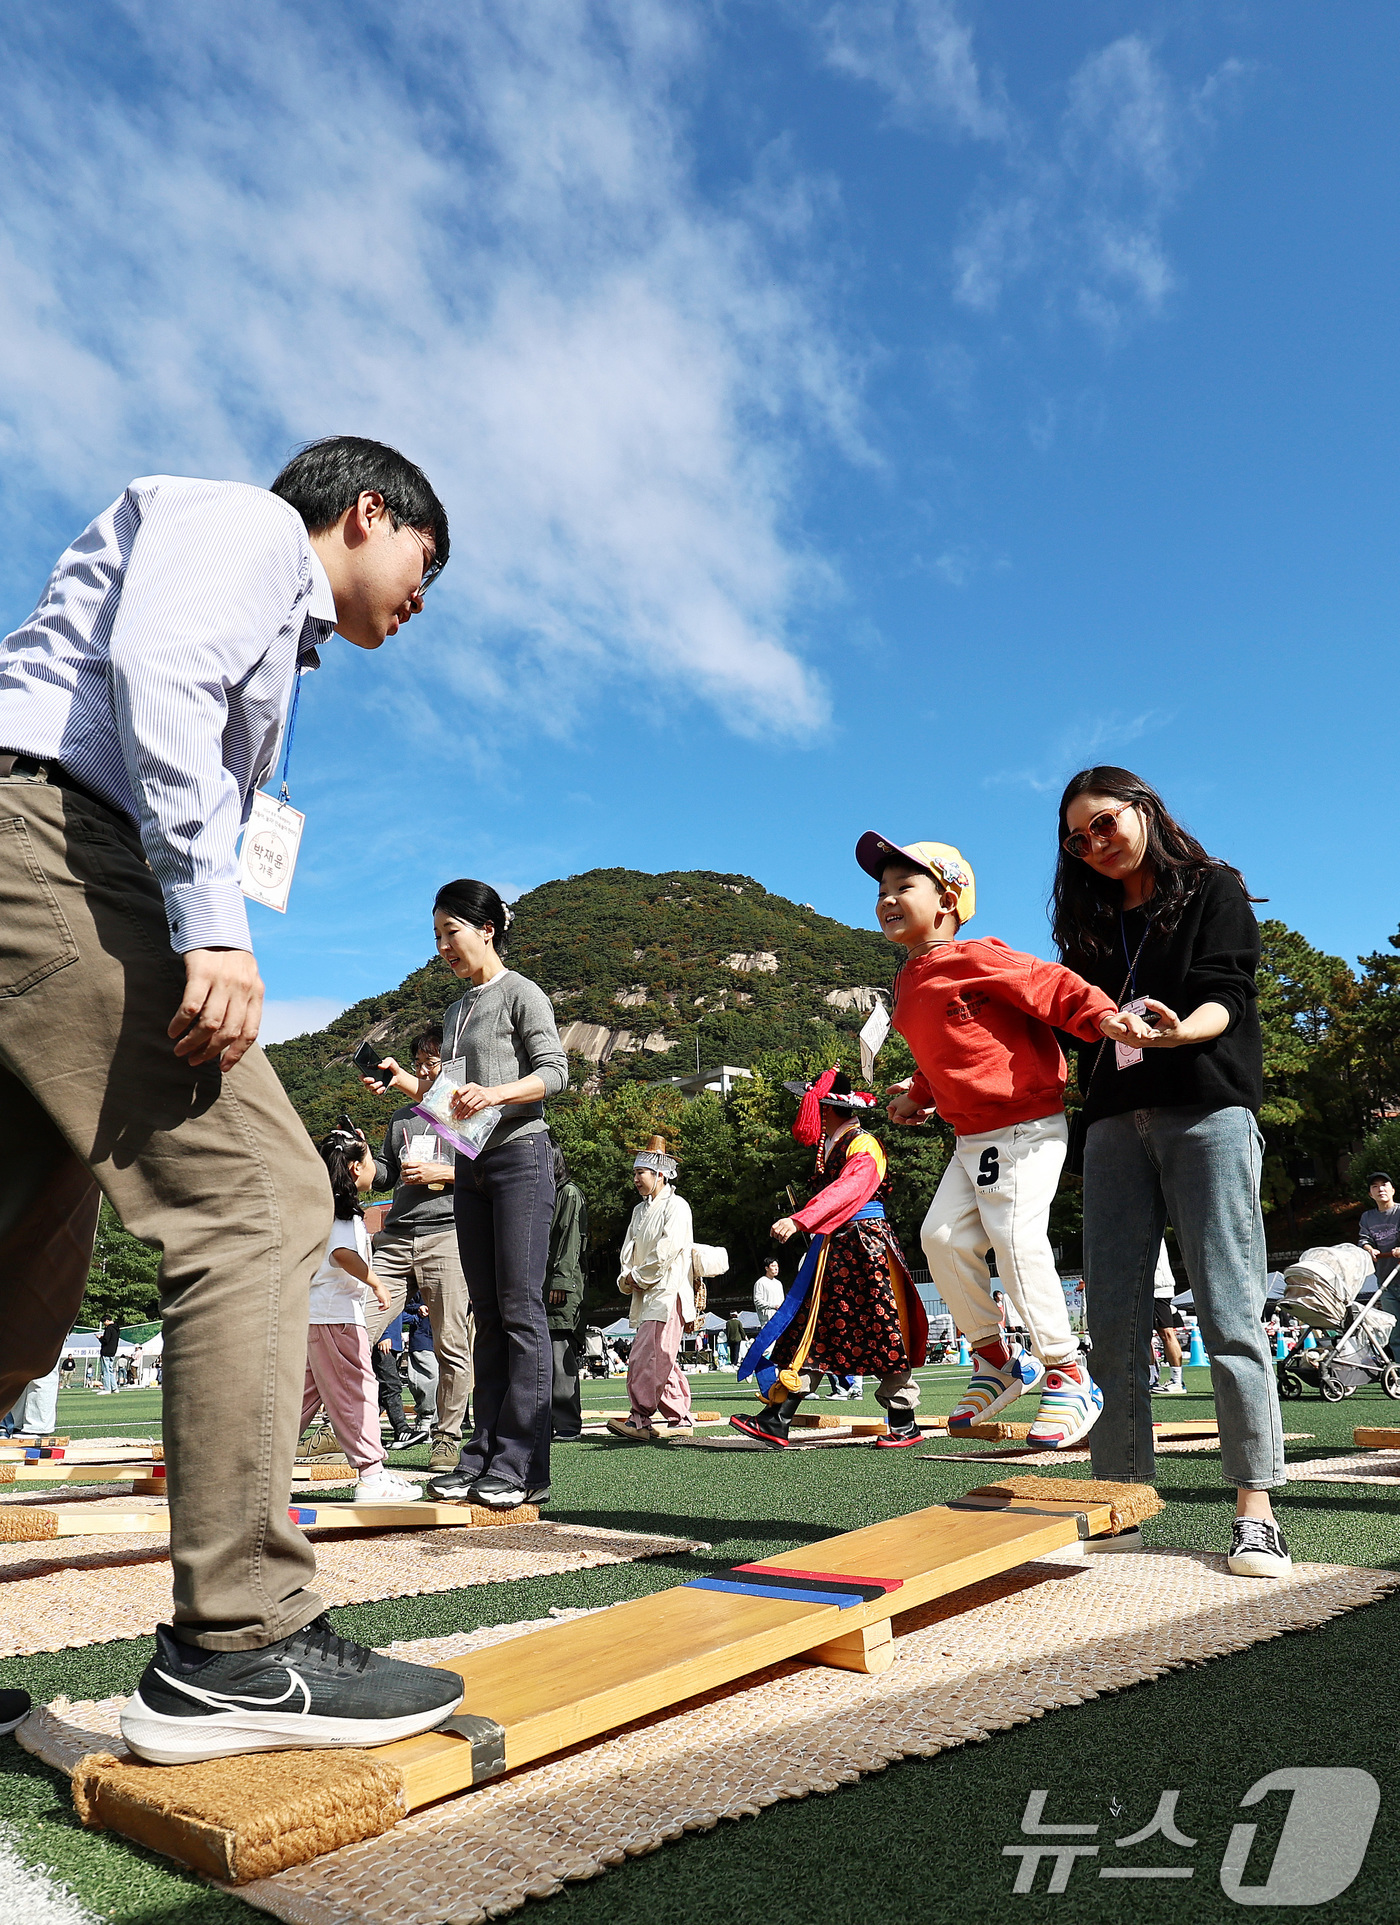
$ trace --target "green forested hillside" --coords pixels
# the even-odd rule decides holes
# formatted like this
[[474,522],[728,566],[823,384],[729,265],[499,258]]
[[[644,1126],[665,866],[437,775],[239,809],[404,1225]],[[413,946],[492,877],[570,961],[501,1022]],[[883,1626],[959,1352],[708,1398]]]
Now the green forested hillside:
[[[614,1052],[600,1069],[581,1055],[571,1058],[571,1082],[608,1089],[625,1080],[649,1081],[693,1071],[698,1028],[702,1063],[749,1066],[763,1050],[833,1051],[840,1037],[852,1037],[865,1019],[860,1009],[834,1006],[827,996],[891,981],[895,957],[876,930],[860,931],[771,893],[750,877],[699,871],[656,875],[608,868],[544,885],[519,899],[510,938],[510,962],[553,996],[561,1032],[576,1023],[629,1032],[631,1045]],[[313,1135],[329,1128],[343,1108],[371,1133],[393,1108],[362,1088],[349,1058],[366,1037],[391,1054],[405,1054],[410,1037],[461,993],[446,966],[435,958],[391,990],[359,1003],[322,1031],[268,1047],[268,1054]]]

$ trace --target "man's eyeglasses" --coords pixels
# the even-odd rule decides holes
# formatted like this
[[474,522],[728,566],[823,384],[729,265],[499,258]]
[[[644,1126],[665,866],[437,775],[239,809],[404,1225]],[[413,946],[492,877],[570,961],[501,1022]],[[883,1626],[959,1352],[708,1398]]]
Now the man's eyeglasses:
[[1083,860],[1089,854],[1091,842],[1106,843],[1118,832],[1118,819],[1127,809],[1136,806],[1131,803],[1123,803],[1116,809],[1101,811],[1093,817],[1084,829],[1072,832],[1062,838],[1062,847],[1070,856]]
[[425,593],[442,571],[443,564],[438,561],[433,545],[425,539],[421,532],[410,524],[404,524],[414,536],[423,551],[424,565],[422,577],[416,593],[419,598]]

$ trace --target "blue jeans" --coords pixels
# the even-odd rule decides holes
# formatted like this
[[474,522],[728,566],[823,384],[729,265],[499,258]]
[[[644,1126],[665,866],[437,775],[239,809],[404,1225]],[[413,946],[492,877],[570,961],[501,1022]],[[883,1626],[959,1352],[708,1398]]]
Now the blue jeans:
[[101,1365],[101,1379],[103,1391],[116,1392],[117,1388],[116,1377],[116,1359],[104,1356],[100,1359]]
[[1153,1325],[1153,1276],[1165,1224],[1171,1219],[1185,1263],[1211,1368],[1221,1443],[1222,1480],[1241,1489],[1266,1490],[1284,1485],[1285,1471],[1276,1376],[1261,1318],[1267,1287],[1266,1247],[1259,1192],[1263,1142],[1253,1114],[1239,1106],[1226,1108],[1170,1107],[1140,1110],[1100,1119],[1087,1130],[1084,1169],[1084,1242],[1087,1316],[1095,1377],[1104,1393],[1104,1410],[1089,1439],[1096,1478],[1150,1482],[1155,1472],[1149,1371]]
[[553,1354],[543,1295],[555,1193],[551,1138],[538,1131],[485,1150],[473,1161],[459,1154],[456,1160],[454,1209],[461,1261],[475,1322],[473,1432],[463,1445],[458,1465],[468,1473],[489,1471],[526,1490],[548,1486],[552,1424]]

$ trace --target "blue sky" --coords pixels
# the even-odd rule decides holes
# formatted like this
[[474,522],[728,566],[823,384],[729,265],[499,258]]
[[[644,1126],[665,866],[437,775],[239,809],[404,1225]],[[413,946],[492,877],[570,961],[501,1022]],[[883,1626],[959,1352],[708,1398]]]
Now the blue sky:
[[31,6],[0,23],[0,366],[0,623],[25,617],[58,550],[138,472],[269,478],[291,447],[326,431],[370,433],[400,444],[434,476],[453,520],[453,558],[423,617],[372,659],[336,641],[303,695],[291,787],[309,822],[289,915],[251,912],[277,1033],[394,983],[428,953],[431,894],[446,877],[479,874],[511,892],[596,866],[728,869],[853,922],[871,909],[850,851],[860,829],[957,842],[979,874],[978,932],[1044,953],[1056,794],[1087,760],[1125,761],[1315,944],[1349,957],[1382,946],[1400,918],[1388,840],[1400,763],[1396,668],[1396,8],[1258,3],[1026,7],[1017,0],[738,0],[382,5],[360,24],[329,3],[216,9]]

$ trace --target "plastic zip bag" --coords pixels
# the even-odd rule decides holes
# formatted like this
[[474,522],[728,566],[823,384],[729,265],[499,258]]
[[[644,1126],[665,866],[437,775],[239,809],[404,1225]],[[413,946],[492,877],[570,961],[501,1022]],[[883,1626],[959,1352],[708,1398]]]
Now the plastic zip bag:
[[451,1108],[452,1097],[465,1085],[465,1059],[457,1058],[443,1065],[435,1081],[422,1099],[411,1106],[414,1112],[432,1125],[435,1132],[443,1141],[471,1160],[476,1158],[501,1119],[503,1112],[499,1106],[491,1106],[466,1119],[454,1118]]

